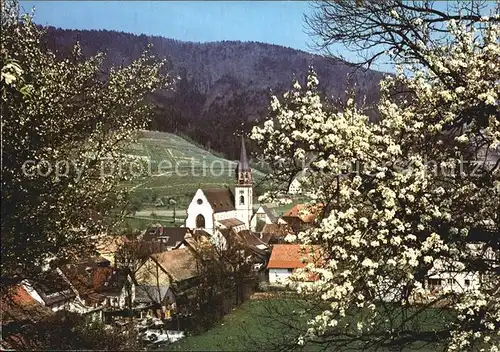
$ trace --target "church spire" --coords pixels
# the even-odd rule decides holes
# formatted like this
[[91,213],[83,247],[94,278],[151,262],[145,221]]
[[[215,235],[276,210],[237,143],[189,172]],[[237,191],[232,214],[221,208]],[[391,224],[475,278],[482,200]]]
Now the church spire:
[[238,171],[250,171],[250,168],[248,163],[246,150],[245,145],[244,137],[242,135],[241,139],[241,143],[240,158],[238,166]]
[[236,176],[238,184],[243,185],[247,185],[251,184],[251,170],[248,162],[245,144],[244,138],[242,135],[241,140],[241,142],[240,159],[237,166],[236,171]]

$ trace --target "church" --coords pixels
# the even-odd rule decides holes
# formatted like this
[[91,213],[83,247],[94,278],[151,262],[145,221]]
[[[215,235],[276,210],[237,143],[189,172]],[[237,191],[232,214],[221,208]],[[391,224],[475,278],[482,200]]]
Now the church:
[[195,194],[187,210],[187,217],[185,226],[191,229],[202,229],[211,235],[213,239],[221,245],[225,247],[225,242],[220,230],[231,228],[236,231],[249,230],[253,214],[253,186],[251,168],[250,170],[243,136],[241,142],[241,146],[240,159],[236,168],[236,182],[234,190],[221,188],[215,189],[198,189]]

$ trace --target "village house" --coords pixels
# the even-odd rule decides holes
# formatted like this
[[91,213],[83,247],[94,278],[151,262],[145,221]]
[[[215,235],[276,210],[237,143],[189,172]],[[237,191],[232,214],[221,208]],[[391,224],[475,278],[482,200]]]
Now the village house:
[[[423,284],[424,287],[430,291],[431,295],[448,289],[457,292],[461,293],[477,289],[480,287],[482,278],[481,274],[477,272],[464,272],[456,270],[447,270],[453,263],[445,265],[442,259],[437,259],[433,262],[433,266],[429,271],[427,280]],[[493,263],[497,261],[500,256],[500,252],[491,248],[485,248],[478,242],[474,243],[475,234],[471,234],[470,238],[471,242],[467,244],[469,251],[476,252],[476,255],[481,256]]]
[[225,240],[226,246],[224,249],[228,249],[232,245],[237,245],[244,251],[246,261],[252,263],[254,271],[258,272],[265,269],[270,256],[271,250],[270,246],[259,238],[258,235],[248,230],[236,231],[233,229],[222,229],[220,231]]
[[292,229],[296,233],[298,233],[314,226],[314,223],[321,214],[323,210],[323,205],[321,204],[314,205],[302,204],[296,204],[287,212],[281,217]]
[[302,192],[302,185],[298,178],[294,178],[290,184],[288,188],[288,194],[292,195],[301,194]]
[[123,270],[112,267],[94,267],[83,264],[69,265],[62,268],[64,274],[68,281],[77,293],[80,300],[84,302],[85,306],[92,308],[116,309],[121,310],[132,306],[135,298],[135,286],[130,275]]
[[114,265],[116,265],[116,254],[118,251],[124,244],[128,239],[124,236],[114,236],[106,235],[98,241],[96,247],[97,253],[98,251],[99,256],[107,260]]
[[161,252],[174,249],[178,247],[183,241],[186,236],[191,234],[191,230],[186,227],[165,227],[159,223],[148,228],[142,237],[142,240],[148,242],[157,242],[161,244]]
[[27,291],[24,285],[13,285],[4,289],[0,298],[0,304],[2,313],[1,326],[2,337],[0,344],[2,350],[39,350],[40,348],[35,336],[31,336],[27,331],[35,324],[53,315],[53,311],[35,299]]
[[252,217],[250,224],[250,229],[255,232],[260,232],[265,224],[276,224],[279,219],[277,215],[274,210],[269,208],[265,206],[259,206]]
[[272,244],[285,243],[285,238],[286,236],[294,233],[292,228],[288,224],[284,223],[276,223],[274,224],[266,224],[262,229],[258,235],[260,239],[264,242],[268,244]]
[[28,280],[23,281],[22,284],[25,291],[36,301],[53,311],[66,310],[77,312],[81,312],[81,303],[78,299],[77,295],[68,282],[67,282],[59,269],[51,269],[40,274],[40,279],[36,282],[32,282]]
[[277,244],[273,246],[271,255],[267,267],[269,271],[269,284],[274,285],[286,285],[292,283],[290,277],[296,269],[303,268],[310,262],[316,263],[322,260],[319,246],[306,247],[306,250],[302,250],[300,244]]
[[186,290],[195,285],[198,274],[196,258],[191,248],[185,247],[169,251],[152,254],[149,257],[136,272],[135,277],[137,284],[137,292],[141,297],[142,303],[149,298],[151,305],[158,309],[157,316],[168,317],[176,308],[176,295],[182,294],[182,291]]
[[84,260],[77,263],[73,263],[60,266],[59,271],[64,279],[76,295],[76,304],[68,310],[78,313],[88,315],[93,320],[102,321],[106,312],[119,311],[132,306],[135,298],[135,287],[131,275],[127,271],[110,266],[110,262],[101,257],[97,257]]

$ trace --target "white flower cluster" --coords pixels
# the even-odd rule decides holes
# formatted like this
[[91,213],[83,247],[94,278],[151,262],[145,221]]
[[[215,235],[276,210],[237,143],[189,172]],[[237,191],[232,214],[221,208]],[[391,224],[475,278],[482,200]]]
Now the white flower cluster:
[[[168,87],[170,79],[161,73],[164,63],[155,61],[150,54],[146,53],[126,67],[109,71],[107,75],[102,74],[103,54],[88,58],[83,58],[79,45],[76,45],[71,58],[60,60],[42,44],[43,32],[27,16],[2,27],[2,72],[2,154],[9,162],[2,170],[2,204],[8,211],[2,223],[3,256],[2,269],[30,268],[53,256],[61,259],[93,246],[89,238],[110,228],[110,217],[120,213],[112,208],[122,206],[125,201],[123,181],[129,179],[133,171],[118,166],[129,165],[124,152],[125,144],[133,140],[138,130],[145,127],[153,110],[146,100],[153,90]],[[105,161],[115,168],[115,172],[103,172]],[[65,169],[57,175],[54,171],[59,165]],[[24,258],[18,259],[19,252],[25,254]]]
[[[282,160],[276,178],[286,170],[296,172],[296,163],[307,158],[313,167],[306,186],[317,201],[329,203],[331,210],[316,228],[297,234],[301,243],[322,245],[330,260],[308,270],[317,273],[318,280],[305,286],[299,286],[300,293],[319,297],[330,303],[330,307],[309,322],[309,328],[300,341],[326,334],[332,327],[352,329],[352,324],[343,325],[346,311],[354,308],[371,307],[370,313],[356,322],[355,332],[373,331],[377,302],[389,300],[406,307],[413,302],[432,302],[436,306],[445,306],[458,312],[458,318],[447,323],[449,348],[453,350],[468,349],[473,340],[479,340],[491,352],[499,345],[500,307],[498,257],[492,259],[470,249],[469,242],[482,243],[479,248],[492,250],[498,241],[500,201],[499,172],[484,165],[471,171],[474,166],[463,162],[463,157],[476,158],[480,150],[493,153],[500,143],[500,119],[498,99],[500,70],[499,26],[489,23],[479,35],[469,28],[450,22],[450,32],[455,38],[445,47],[427,47],[422,42],[418,50],[429,65],[424,68],[417,66],[401,68],[397,77],[389,77],[381,83],[382,97],[378,107],[381,122],[372,124],[351,98],[342,112],[333,112],[323,106],[317,88],[318,80],[314,71],[310,70],[305,90],[295,81],[294,88],[280,99],[273,97],[269,117],[262,126],[254,127],[252,136],[264,149],[264,155],[270,160]],[[431,285],[433,277],[451,273],[457,277],[476,272],[481,282],[473,285],[473,293],[455,287],[436,289]],[[395,99],[391,93],[398,85],[408,87],[412,99]],[[354,170],[345,166],[354,164],[361,166]]]

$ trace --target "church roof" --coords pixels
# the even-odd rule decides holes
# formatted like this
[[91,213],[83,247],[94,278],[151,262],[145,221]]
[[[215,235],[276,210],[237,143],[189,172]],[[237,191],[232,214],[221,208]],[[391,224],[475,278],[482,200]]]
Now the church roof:
[[209,203],[213,209],[215,213],[228,211],[235,210],[234,197],[232,193],[229,189],[203,189],[203,192]]
[[243,135],[241,138],[241,142],[240,159],[236,170],[237,172],[244,171],[250,171],[249,163],[248,162],[245,144]]
[[238,219],[234,218],[231,218],[227,219],[219,220],[220,223],[227,228],[231,228],[237,226],[244,225],[244,222],[243,222]]

